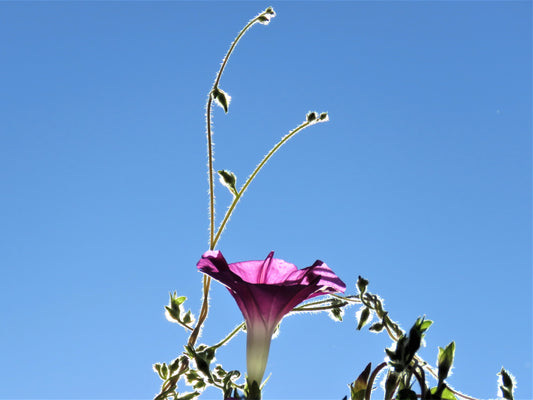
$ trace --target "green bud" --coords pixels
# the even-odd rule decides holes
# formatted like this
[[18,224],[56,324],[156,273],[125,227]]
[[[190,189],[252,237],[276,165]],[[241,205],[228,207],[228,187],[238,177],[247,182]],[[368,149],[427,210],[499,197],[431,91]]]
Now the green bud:
[[360,294],[360,296],[364,296],[363,295],[366,291],[366,289],[369,283],[370,282],[360,276],[358,277],[357,286],[358,290]]
[[319,119],[321,122],[325,122],[329,120],[329,117],[327,112],[324,112],[320,114]]
[[229,112],[228,111],[228,108],[231,100],[231,96],[230,96],[222,90],[216,87],[212,91],[211,95],[213,99],[217,104],[223,108],[225,113]]
[[384,328],[384,324],[380,322],[378,322],[373,324],[372,324],[369,329],[372,332],[378,333],[382,331]]
[[454,360],[455,346],[455,342],[452,341],[445,349],[439,348],[438,360],[437,364],[438,368],[438,376],[439,382],[443,382],[448,376]]
[[308,122],[312,122],[316,120],[317,118],[317,113],[315,112],[309,112],[306,116],[307,123]]
[[220,177],[219,179],[222,184],[235,196],[237,196],[238,193],[236,187],[236,177],[234,173],[228,170],[221,170],[217,171]]
[[257,17],[258,22],[264,25],[268,25],[270,22],[271,18],[275,17],[276,15],[272,7],[268,7],[261,15]]
[[367,325],[366,324],[369,320],[370,314],[370,310],[368,307],[364,307],[360,312],[357,316],[358,318],[358,323],[357,330],[361,330],[363,326]]

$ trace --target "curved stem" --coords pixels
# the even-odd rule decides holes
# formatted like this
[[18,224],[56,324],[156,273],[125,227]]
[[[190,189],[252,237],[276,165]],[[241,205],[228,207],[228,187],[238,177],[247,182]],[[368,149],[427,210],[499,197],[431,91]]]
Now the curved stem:
[[365,400],[370,400],[374,380],[380,371],[387,366],[387,362],[383,362],[375,368],[370,377],[368,381],[368,384],[365,395]]
[[230,340],[239,332],[243,329],[246,324],[247,323],[243,322],[235,328],[228,336],[218,343],[213,346],[212,347],[212,348],[217,349],[222,346],[224,345]]
[[242,196],[258,173],[269,160],[279,149],[284,144],[295,135],[299,132],[315,122],[313,121],[306,121],[290,132],[286,135],[267,153],[252,173],[247,179],[242,188],[238,191],[226,213],[222,222],[219,227],[214,239],[213,245],[216,245],[231,215]]
[[[267,9],[248,22],[248,23],[239,33],[236,38],[232,43],[227,53],[224,58],[221,66],[218,72],[212,89],[208,97],[206,109],[206,123],[208,155],[208,169],[209,191],[209,217],[210,221],[209,238],[209,247],[211,251],[215,248],[216,242],[214,238],[215,228],[215,203],[214,186],[213,149],[213,138],[211,117],[213,97],[211,92],[218,87],[220,79],[230,57],[238,42],[252,25],[261,20],[267,13],[271,14],[274,11]],[[188,344],[193,346],[197,339],[202,325],[207,317],[209,307],[208,300],[211,278],[204,274],[203,283],[204,295],[200,313],[198,320],[188,340]]]
[[[415,354],[415,359],[422,364],[422,367],[426,369],[434,378],[438,380],[438,375],[428,363],[419,356]],[[451,387],[447,384],[446,383],[446,387],[454,394],[462,398],[469,400],[480,400],[478,399],[462,393]]]
[[210,199],[209,204],[210,230],[210,235],[209,242],[210,250],[213,250],[216,244],[214,240],[215,226],[215,207],[214,184],[213,151],[213,145],[211,123],[211,114],[213,98],[212,93],[217,88],[228,61],[233,51],[240,40],[250,27],[260,20],[267,13],[267,9],[248,22],[248,23],[239,33],[231,45],[228,51],[224,57],[220,68],[217,74],[212,88],[209,94],[206,109],[206,125],[208,145],[208,168],[209,190],[209,195]]

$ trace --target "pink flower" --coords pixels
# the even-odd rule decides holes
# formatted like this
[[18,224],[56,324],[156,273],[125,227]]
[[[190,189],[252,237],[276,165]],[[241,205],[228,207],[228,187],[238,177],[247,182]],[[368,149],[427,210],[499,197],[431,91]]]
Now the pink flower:
[[299,270],[295,266],[280,259],[274,259],[272,251],[264,261],[248,261],[233,263],[228,265],[220,251],[207,251],[197,265],[199,270],[217,280],[226,286],[236,301],[245,319],[247,328],[247,372],[249,385],[255,381],[260,385],[265,371],[272,335],[284,316],[300,303],[306,299],[325,294],[345,291],[346,286],[325,263],[317,260],[312,266]]

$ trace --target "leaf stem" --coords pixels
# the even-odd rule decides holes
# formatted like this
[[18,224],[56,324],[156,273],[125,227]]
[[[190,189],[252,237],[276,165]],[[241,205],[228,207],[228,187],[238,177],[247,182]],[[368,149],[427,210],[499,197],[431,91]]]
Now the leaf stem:
[[235,208],[242,196],[256,176],[263,167],[269,160],[285,143],[299,132],[309,126],[319,121],[306,121],[287,134],[268,152],[257,166],[241,188],[237,193],[225,214],[224,218],[218,229],[213,242],[213,246],[217,244],[220,237],[225,228],[227,223]]
[[228,336],[218,343],[212,346],[212,348],[217,349],[222,346],[224,345],[230,340],[239,332],[243,329],[246,324],[244,323],[246,322],[243,322],[237,326]]
[[209,244],[210,250],[214,249],[216,242],[214,239],[215,227],[215,204],[214,185],[213,150],[212,127],[211,118],[213,98],[212,94],[215,89],[217,89],[222,75],[229,59],[233,51],[240,40],[252,25],[260,21],[262,17],[264,18],[265,14],[270,13],[269,9],[267,9],[248,22],[248,23],[239,33],[231,45],[228,51],[224,57],[220,68],[217,74],[212,88],[208,96],[206,111],[206,123],[208,155],[208,169],[209,191],[209,217],[210,221],[209,238]]

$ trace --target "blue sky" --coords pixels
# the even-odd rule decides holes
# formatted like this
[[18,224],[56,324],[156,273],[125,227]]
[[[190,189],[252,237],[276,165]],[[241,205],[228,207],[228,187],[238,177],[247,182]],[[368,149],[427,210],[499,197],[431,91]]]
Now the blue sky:
[[[330,121],[302,132],[275,156],[246,193],[218,247],[229,261],[262,259],[270,252],[303,268],[323,259],[354,291],[358,274],[370,280],[370,290],[383,296],[391,316],[407,330],[419,315],[434,320],[421,356],[435,363],[437,348],[456,340],[456,364],[450,384],[474,397],[496,398],[496,374],[503,365],[518,378],[517,399],[532,399],[531,136],[531,2],[217,2],[0,2],[0,88],[0,268],[0,399],[147,399],[159,390],[159,380],[150,368],[154,362],[169,361],[180,353],[187,334],[165,319],[163,309],[171,290],[187,296],[194,312],[199,308],[201,276],[194,266],[207,247],[207,192],[204,125],[205,101],[221,59],[235,35],[248,20],[271,4],[278,14],[269,26],[255,26],[238,47],[219,86],[233,97],[228,115],[215,109],[216,168],[233,170],[241,183],[276,140],[303,121],[308,110],[329,111]],[[350,309],[341,325],[325,315],[297,315],[284,320],[280,336],[273,341],[267,373],[273,373],[264,395],[266,399],[340,399],[348,393],[346,385],[369,363],[379,364],[389,343],[387,336],[355,331],[355,310]],[[212,293],[212,310],[201,341],[214,344],[242,320],[239,310],[225,289],[215,284]],[[227,369],[245,369],[245,338],[242,334],[219,352],[218,359]],[[223,187],[217,187],[219,217],[231,200]],[[204,399],[218,398],[218,392],[206,392]]]

